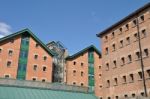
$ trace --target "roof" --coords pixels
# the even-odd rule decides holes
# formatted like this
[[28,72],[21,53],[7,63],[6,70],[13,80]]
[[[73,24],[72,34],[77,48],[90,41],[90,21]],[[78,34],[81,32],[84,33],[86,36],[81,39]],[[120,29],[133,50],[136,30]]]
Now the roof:
[[69,56],[65,59],[72,59],[88,51],[92,49],[93,50],[101,57],[101,53],[100,52],[94,45],[91,45],[78,52],[71,56]]
[[32,37],[34,38],[32,39],[35,39],[45,50],[46,52],[47,50],[48,54],[51,54],[49,55],[54,56],[55,55],[53,51],[52,51],[39,39],[28,29],[24,29],[15,33],[13,33],[9,35],[2,38],[0,38],[0,42],[4,41],[19,35],[27,33]]
[[142,7],[138,9],[124,18],[118,22],[114,24],[108,28],[98,34],[95,34],[99,37],[103,37],[102,36],[107,33],[111,30],[125,21],[131,18],[144,10],[150,7],[150,2],[146,4]]
[[18,87],[4,86],[0,86],[0,99],[96,99],[96,97],[92,94],[80,93],[72,92],[58,91],[50,90],[38,89],[28,88]]

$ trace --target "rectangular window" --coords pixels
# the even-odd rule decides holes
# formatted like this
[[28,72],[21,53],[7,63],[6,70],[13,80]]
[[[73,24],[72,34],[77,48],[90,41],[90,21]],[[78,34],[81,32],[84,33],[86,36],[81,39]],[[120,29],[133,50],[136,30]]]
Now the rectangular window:
[[148,71],[147,69],[148,78],[150,78],[150,68]]
[[123,56],[121,59],[121,64],[122,66],[125,65],[125,58]]
[[129,31],[129,24],[127,24],[125,26],[127,31],[128,29]]
[[113,31],[112,33],[112,38],[116,37],[115,36],[115,33]]
[[73,65],[76,65],[76,62],[73,62]]
[[73,76],[76,76],[76,70],[73,70]]
[[119,29],[119,30],[121,34],[123,29],[121,28],[119,28]]
[[127,83],[126,78],[126,76],[123,76],[123,84]]
[[120,40],[120,48],[124,47],[123,46],[123,40]]
[[130,55],[128,55],[128,63],[131,63],[132,61],[132,56]]
[[105,36],[105,38],[104,42],[108,42],[108,36]]
[[34,59],[38,60],[36,59],[38,59],[38,55],[34,55]]
[[82,66],[85,64],[81,63],[81,67]]
[[137,25],[137,23],[136,19],[134,20],[133,21],[133,27]]
[[137,60],[140,59],[140,52],[136,52],[136,58]]
[[144,15],[141,15],[140,18],[140,22],[142,22],[146,19],[144,19]]
[[148,49],[144,49],[144,56],[146,57],[150,56],[149,55]]
[[10,76],[9,75],[5,75],[5,78],[10,78]]
[[136,32],[134,35],[134,41],[137,41],[138,39],[138,34]]
[[38,80],[36,78],[32,78],[33,82],[34,81]]
[[126,40],[127,43],[125,44],[128,45],[130,44],[130,37],[127,37]]
[[106,63],[106,69],[108,72],[109,68],[109,63]]
[[118,79],[116,78],[114,78],[114,85],[118,85]]
[[107,86],[105,87],[110,87],[110,80],[107,80]]
[[84,76],[84,72],[82,70],[81,72],[81,76]]
[[145,38],[147,34],[146,31],[146,29],[143,29],[141,32],[141,38]]
[[142,72],[138,72],[139,78],[140,81],[143,77],[142,76]]
[[112,51],[115,51],[116,49],[116,47],[114,43],[112,46]]
[[47,70],[47,67],[45,65],[42,70],[45,71]]
[[12,56],[13,52],[12,50],[9,50],[8,55],[11,56]]
[[115,59],[113,62],[115,68],[116,66],[117,68],[117,63]]
[[7,61],[7,67],[10,67],[12,63],[11,61]]
[[106,47],[105,49],[105,53],[107,56],[108,52],[108,47]]
[[47,56],[44,56],[43,59],[45,62],[47,60]]
[[42,82],[46,82],[46,79],[42,79]]
[[76,82],[73,82],[73,85],[76,85]]
[[0,53],[2,53],[2,49],[0,47]]
[[37,65],[34,65],[33,68],[34,71],[37,71]]
[[134,75],[132,74],[129,75],[130,79],[130,82],[134,82]]
[[36,42],[35,47],[38,48],[39,46],[38,42],[37,44]]

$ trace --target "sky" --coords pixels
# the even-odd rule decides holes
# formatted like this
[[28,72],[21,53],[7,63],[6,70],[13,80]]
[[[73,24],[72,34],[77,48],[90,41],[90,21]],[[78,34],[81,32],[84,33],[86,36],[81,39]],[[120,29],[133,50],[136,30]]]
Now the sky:
[[83,49],[88,46],[92,45],[92,44],[96,46],[99,50],[101,50],[100,45],[100,40],[96,35],[107,28],[120,20],[126,16],[150,1],[150,0],[0,0],[0,37],[8,35],[26,28],[30,29],[38,38],[46,44],[51,41],[61,41],[68,50],[70,55],[71,55]]

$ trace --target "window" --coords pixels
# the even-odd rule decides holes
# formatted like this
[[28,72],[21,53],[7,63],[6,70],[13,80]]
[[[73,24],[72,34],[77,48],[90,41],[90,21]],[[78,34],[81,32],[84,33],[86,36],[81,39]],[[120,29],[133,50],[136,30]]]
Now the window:
[[47,56],[44,56],[43,59],[45,62],[47,60]]
[[114,43],[112,46],[112,51],[115,51],[116,49],[116,47]]
[[136,26],[137,24],[136,18],[134,21],[133,19],[133,26]]
[[76,65],[76,62],[73,62],[74,65]]
[[42,78],[42,82],[45,82],[47,80],[43,79]]
[[10,78],[10,75],[5,75],[5,78]]
[[76,74],[76,70],[73,70],[73,76],[77,75]]
[[117,66],[116,60],[113,61],[114,67],[118,67]]
[[132,93],[132,97],[135,97],[135,93]]
[[48,70],[47,69],[44,65],[43,70],[44,71]]
[[134,35],[134,41],[137,41],[138,39],[138,34],[136,32]]
[[9,50],[8,55],[11,56],[12,56],[13,52],[12,50]]
[[119,96],[115,96],[115,99],[119,99]]
[[32,78],[33,81],[36,81],[36,78]]
[[81,67],[82,66],[85,64],[81,63]]
[[101,66],[99,66],[99,69],[101,69]]
[[129,24],[126,24],[125,26],[127,31],[129,28]]
[[106,98],[109,99],[111,99],[111,97]]
[[105,50],[105,54],[108,54],[108,47],[106,47]]
[[34,71],[38,70],[37,69],[37,65],[34,65],[33,68]]
[[123,83],[124,85],[127,81],[126,80],[126,76],[123,76]]
[[130,37],[128,37],[126,38],[127,44],[125,45],[129,45],[130,43]]
[[107,87],[110,87],[110,80],[107,80]]
[[140,16],[140,21],[143,22],[144,20],[144,15]]
[[121,40],[120,43],[120,48],[124,47],[123,46],[123,40]]
[[34,55],[34,59],[38,59],[38,55]]
[[81,83],[81,87],[82,86],[85,84]]
[[128,63],[131,63],[132,61],[132,56],[130,55],[128,55]]
[[141,96],[145,96],[144,92],[141,92]]
[[106,70],[109,70],[109,63],[106,63]]
[[141,38],[145,38],[147,33],[146,34],[146,30],[144,28],[141,32]]
[[149,55],[148,49],[144,49],[144,54],[147,58]]
[[112,38],[116,37],[115,36],[115,33],[113,31],[112,33]]
[[121,65],[125,65],[125,58],[123,56],[121,59]]
[[39,46],[39,44],[36,43],[35,46],[37,49]]
[[140,59],[140,52],[136,52],[136,58],[139,59]]
[[128,95],[124,95],[125,98],[128,98]]
[[148,78],[150,78],[150,68],[148,71],[147,69]]
[[130,82],[134,82],[134,75],[132,74],[129,75],[130,79]]
[[1,54],[2,50],[0,47],[0,52]]
[[116,78],[114,78],[114,85],[118,85],[118,79]]
[[143,72],[138,72],[139,77],[139,81],[140,80],[143,78],[142,73]]
[[11,61],[7,61],[7,67],[10,67],[12,63]]
[[102,85],[99,85],[100,88],[102,88]]
[[101,74],[99,74],[99,78],[101,78]]
[[73,85],[76,85],[76,82],[73,82]]
[[122,34],[122,28],[119,29]]
[[82,70],[81,72],[81,76],[84,76],[84,72]]
[[105,36],[105,42],[109,41],[108,40],[108,36]]

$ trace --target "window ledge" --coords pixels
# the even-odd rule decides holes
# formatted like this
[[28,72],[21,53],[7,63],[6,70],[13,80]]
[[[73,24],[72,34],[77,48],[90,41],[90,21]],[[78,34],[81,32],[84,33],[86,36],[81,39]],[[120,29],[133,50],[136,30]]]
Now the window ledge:
[[134,81],[129,81],[129,83],[134,83]]
[[127,82],[123,82],[122,84],[127,84]]
[[143,56],[143,59],[148,58],[150,57],[148,56]]
[[131,61],[126,64],[131,64],[133,62]]
[[142,79],[138,79],[138,81],[142,81]]
[[118,84],[114,84],[114,86],[118,86]]
[[117,68],[117,66],[115,66],[111,69],[113,69]]

